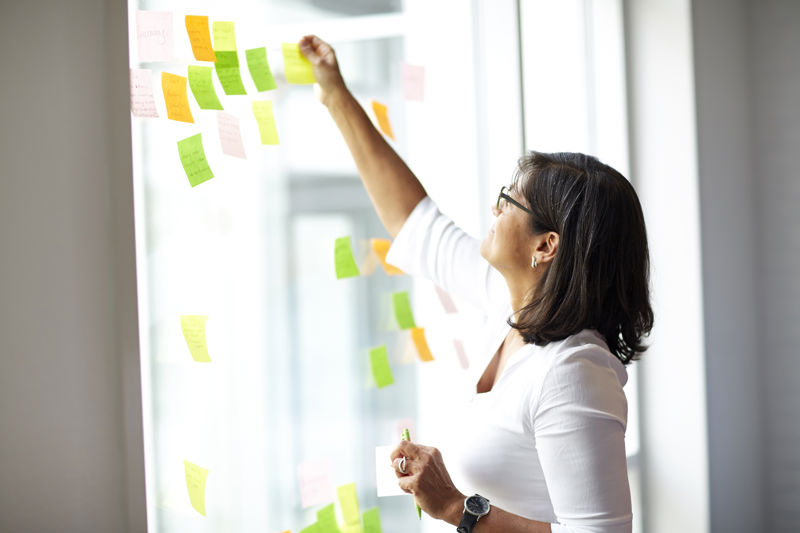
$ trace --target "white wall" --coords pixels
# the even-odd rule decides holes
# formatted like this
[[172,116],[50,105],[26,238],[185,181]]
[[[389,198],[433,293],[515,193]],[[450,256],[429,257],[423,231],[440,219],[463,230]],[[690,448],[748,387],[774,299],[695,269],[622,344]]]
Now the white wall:
[[99,0],[1,3],[0,30],[2,84],[0,162],[0,455],[0,531],[73,532],[144,531],[145,518],[135,289],[125,8],[117,2]]

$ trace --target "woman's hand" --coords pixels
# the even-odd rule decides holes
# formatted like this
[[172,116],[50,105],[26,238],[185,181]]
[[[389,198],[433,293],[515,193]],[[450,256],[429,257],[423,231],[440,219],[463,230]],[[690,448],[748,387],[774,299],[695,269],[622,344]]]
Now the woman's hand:
[[[454,525],[460,522],[465,496],[455,487],[443,462],[442,456],[438,449],[402,441],[398,447],[390,454],[400,488],[406,492],[413,494],[418,505],[431,517],[444,520]],[[399,471],[400,463],[403,457],[406,457],[405,474]]]
[[320,101],[327,106],[332,96],[338,92],[347,90],[340,71],[334,50],[330,45],[315,35],[306,35],[298,43],[300,51],[310,62],[319,88],[317,95]]

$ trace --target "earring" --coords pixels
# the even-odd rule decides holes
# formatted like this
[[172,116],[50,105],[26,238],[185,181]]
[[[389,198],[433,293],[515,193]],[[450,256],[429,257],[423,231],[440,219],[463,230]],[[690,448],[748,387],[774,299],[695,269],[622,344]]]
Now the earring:
[[537,262],[535,257],[533,257],[532,260],[532,268],[534,268],[534,270],[537,266]]

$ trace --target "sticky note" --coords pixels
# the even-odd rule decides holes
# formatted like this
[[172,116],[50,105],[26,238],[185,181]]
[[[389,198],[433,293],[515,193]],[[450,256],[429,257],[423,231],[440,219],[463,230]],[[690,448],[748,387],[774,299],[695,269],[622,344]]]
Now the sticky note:
[[337,494],[344,521],[346,525],[351,525],[360,524],[360,514],[355,482],[337,487]]
[[199,133],[188,138],[178,141],[178,149],[181,162],[191,186],[193,187],[214,177],[214,176],[208,164],[202,144],[202,134]]
[[434,284],[435,290],[444,309],[446,313],[452,314],[453,313],[457,313],[457,309],[454,302],[448,292],[438,286]]
[[193,359],[198,362],[211,362],[206,343],[206,323],[209,317],[200,315],[181,315],[181,328],[186,342]]
[[214,52],[225,51],[236,51],[234,22],[230,21],[216,21],[212,23],[213,42]]
[[288,82],[294,84],[312,84],[316,82],[311,64],[300,51],[298,44],[294,43],[283,43],[282,48],[284,63],[284,73]]
[[391,241],[386,239],[371,239],[372,248],[379,258],[386,274],[391,275],[401,275],[405,273],[398,268],[386,262],[386,257],[391,246]]
[[421,361],[426,362],[433,361],[434,357],[431,353],[425,337],[424,328],[412,328],[411,333],[412,339],[416,347],[418,355]]
[[334,254],[336,278],[341,279],[360,275],[360,273],[353,255],[350,238],[349,235],[335,239]]
[[[405,494],[399,486],[395,472],[390,460],[390,454],[396,448],[397,444],[393,444],[376,447],[375,453],[376,488],[378,497],[397,496]],[[399,441],[399,432],[397,438]]]
[[174,53],[173,16],[171,12],[143,11],[136,11],[136,26],[139,62],[164,61],[172,61]]
[[216,58],[215,68],[220,82],[226,95],[245,95],[246,91],[242,82],[239,65],[238,55],[236,51],[217,51]]
[[331,466],[329,460],[321,459],[311,460],[299,464],[297,468],[302,507],[305,508],[332,500],[334,493],[331,475]]
[[339,533],[340,530],[338,525],[333,502],[317,511],[317,525],[326,533]]
[[394,140],[395,138],[388,117],[388,110],[386,106],[374,100],[371,103],[380,129],[385,135]]
[[189,105],[186,88],[187,78],[166,72],[162,72],[162,88],[164,95],[168,118],[172,120],[193,123],[194,121]]
[[359,522],[358,524],[346,525],[346,524],[341,527],[341,533],[363,533],[363,531]]
[[222,150],[225,154],[245,159],[246,157],[240,129],[239,119],[235,116],[221,111],[218,114],[218,128]]
[[259,92],[276,89],[277,86],[268,63],[266,48],[262,47],[261,48],[249,49],[245,52],[249,71],[256,87]]
[[130,69],[131,110],[134,116],[141,117],[158,117],[155,102],[152,83],[152,71],[145,69]]
[[424,101],[424,84],[425,70],[423,66],[407,64],[403,64],[402,69],[402,76],[404,95],[406,100]]
[[185,18],[185,24],[195,59],[201,61],[216,61],[216,56],[212,46],[209,30],[207,16],[201,16],[187,15]]
[[184,459],[186,483],[191,504],[195,510],[206,517],[205,502],[205,493],[206,481],[209,471]]
[[301,532],[299,533],[326,533],[319,527],[318,523],[314,523],[299,531]]
[[453,340],[455,350],[460,363],[462,369],[467,370],[469,367],[469,363],[462,341],[457,339]]
[[190,65],[188,68],[188,82],[194,96],[198,104],[201,109],[211,109],[222,110],[223,108],[217,96],[213,86],[212,73],[212,67],[208,66],[196,66]]
[[370,350],[369,354],[370,360],[370,368],[376,384],[379,389],[393,384],[394,380],[388,360],[386,346],[380,346]]
[[279,141],[274,116],[272,101],[267,100],[265,101],[252,101],[252,108],[257,122],[261,140],[261,144],[266,145],[278,145]]
[[393,304],[395,317],[400,328],[403,329],[407,329],[416,328],[416,327],[410,305],[408,292],[404,291],[393,293]]
[[379,510],[376,506],[364,512],[362,516],[363,533],[382,533]]

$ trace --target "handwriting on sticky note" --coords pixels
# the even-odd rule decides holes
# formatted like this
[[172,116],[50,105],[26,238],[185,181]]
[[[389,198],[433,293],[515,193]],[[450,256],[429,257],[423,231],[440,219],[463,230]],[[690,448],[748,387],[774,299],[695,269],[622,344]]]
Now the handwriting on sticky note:
[[416,326],[410,304],[408,292],[406,291],[392,293],[393,304],[395,317],[398,324],[401,329],[409,329],[416,328]]
[[305,508],[329,501],[333,498],[334,493],[331,475],[331,469],[330,460],[318,459],[316,460],[310,460],[299,464],[297,468],[302,507]]
[[188,82],[194,96],[198,104],[201,109],[209,109],[222,110],[223,108],[218,98],[214,89],[212,77],[212,67],[206,66],[198,66],[190,65],[188,68]]
[[386,274],[391,275],[401,275],[405,273],[398,268],[386,262],[386,257],[391,246],[391,241],[386,239],[371,239],[372,248],[379,258]]
[[239,120],[236,116],[223,112],[218,112],[218,127],[221,145],[223,153],[244,159],[246,159],[246,156],[241,135]]
[[198,362],[210,362],[211,360],[207,349],[206,334],[206,323],[209,316],[199,315],[181,315],[181,327],[185,340],[193,359]]
[[454,347],[462,369],[467,370],[469,367],[469,361],[466,354],[462,340],[454,339],[453,341]]
[[185,18],[185,25],[195,59],[201,61],[216,61],[216,56],[212,46],[209,30],[207,16],[201,16],[187,15]]
[[244,95],[246,92],[241,78],[238,55],[237,51],[217,51],[215,67],[219,81],[223,88],[224,92],[228,95]]
[[212,23],[213,43],[215,52],[224,51],[235,51],[236,49],[234,22],[230,21],[216,21]]
[[[390,454],[397,445],[392,443],[392,445],[378,446],[375,450],[375,462],[377,497],[398,496],[405,495],[405,492],[399,487],[394,469],[391,464]],[[398,433],[398,441],[400,434]]]
[[453,313],[457,313],[457,309],[454,302],[448,292],[438,286],[434,284],[435,290],[444,309],[446,313],[452,314]]
[[172,120],[193,123],[194,121],[189,105],[186,86],[187,82],[187,78],[166,72],[162,72],[162,88],[164,95],[168,118]]
[[354,525],[360,523],[360,513],[355,482],[337,487],[337,494],[344,521],[346,525]]
[[257,122],[261,140],[261,144],[266,145],[279,145],[279,139],[274,117],[273,104],[269,99],[265,101],[252,101],[252,109]]
[[382,533],[379,510],[376,506],[365,511],[362,515],[363,533]]
[[299,46],[295,43],[283,43],[282,48],[284,63],[284,74],[288,82],[294,84],[312,84],[316,82],[311,64],[300,51]]
[[340,530],[338,525],[333,502],[317,511],[317,525],[326,533],[339,533]]
[[186,483],[191,504],[195,510],[206,517],[205,502],[205,494],[206,482],[209,472],[208,470],[188,461],[184,460]]
[[174,53],[173,18],[172,13],[168,12],[144,11],[136,11],[136,29],[138,45],[139,62],[164,61],[172,61]]
[[266,48],[247,49],[245,53],[249,71],[256,87],[259,92],[276,89],[277,86],[268,63]]
[[416,347],[419,358],[421,361],[426,362],[433,361],[434,358],[430,351],[424,332],[424,328],[412,328],[411,333],[412,339]]
[[178,141],[178,149],[181,162],[191,186],[193,187],[214,177],[206,158],[202,143],[202,134],[199,133],[191,137]]
[[403,64],[402,73],[404,96],[406,100],[411,100],[424,101],[424,86],[425,70],[423,66],[412,65],[408,64]]
[[152,78],[152,71],[145,69],[130,69],[131,110],[134,116],[141,117],[158,117],[153,91]]
[[374,378],[376,384],[379,389],[393,384],[394,380],[392,372],[389,364],[386,346],[385,345],[370,349],[369,355],[371,372]]
[[352,252],[351,241],[349,236],[341,237],[335,239],[334,254],[336,278],[341,279],[360,275],[357,265]]
[[394,140],[395,139],[388,116],[388,107],[374,100],[371,103],[374,113],[380,129],[385,135]]

